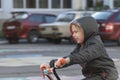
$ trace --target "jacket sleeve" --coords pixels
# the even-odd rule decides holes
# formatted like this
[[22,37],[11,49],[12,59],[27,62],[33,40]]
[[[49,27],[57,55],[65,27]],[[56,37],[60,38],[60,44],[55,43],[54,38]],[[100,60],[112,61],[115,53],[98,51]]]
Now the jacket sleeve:
[[[55,67],[55,64],[54,66],[56,60],[57,62],[57,59],[56,59],[54,59],[49,62],[50,67]],[[73,64],[67,64],[62,67],[60,68],[63,68],[71,65]],[[65,58],[67,57],[62,57]]]
[[101,46],[99,45],[101,44],[97,44],[93,42],[94,43],[89,43],[87,47],[81,50],[76,52],[69,55],[70,60],[70,64],[81,64],[86,63],[93,60],[94,59],[95,59],[101,56],[103,52],[101,52],[105,49]]
[[[54,66],[56,60],[57,62],[57,59],[56,59],[54,59],[49,62],[50,67],[54,67],[55,65]],[[75,53],[75,51],[76,51],[79,46],[80,48],[80,45],[77,45],[73,51],[72,50],[71,54]],[[73,64],[67,64],[62,67],[66,67],[71,65]],[[62,58],[66,58],[70,56],[65,56]]]

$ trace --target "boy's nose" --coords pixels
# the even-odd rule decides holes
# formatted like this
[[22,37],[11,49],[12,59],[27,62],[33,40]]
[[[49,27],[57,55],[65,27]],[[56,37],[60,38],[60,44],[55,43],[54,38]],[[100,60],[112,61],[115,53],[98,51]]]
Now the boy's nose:
[[71,35],[74,36],[74,33]]
[[75,37],[75,36],[74,32],[72,36]]

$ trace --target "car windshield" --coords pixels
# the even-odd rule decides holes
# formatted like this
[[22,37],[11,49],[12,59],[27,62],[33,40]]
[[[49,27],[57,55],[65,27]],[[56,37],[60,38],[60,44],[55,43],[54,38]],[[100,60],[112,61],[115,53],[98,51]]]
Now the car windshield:
[[72,21],[74,19],[75,15],[74,13],[65,13],[58,15],[58,16],[56,20],[57,21],[61,21],[64,22],[62,21],[68,22]]
[[112,12],[97,12],[93,14],[92,17],[93,17],[97,20],[106,20],[114,13]]
[[28,14],[26,13],[22,14],[13,14],[13,16],[12,17],[16,19],[24,19],[28,17]]

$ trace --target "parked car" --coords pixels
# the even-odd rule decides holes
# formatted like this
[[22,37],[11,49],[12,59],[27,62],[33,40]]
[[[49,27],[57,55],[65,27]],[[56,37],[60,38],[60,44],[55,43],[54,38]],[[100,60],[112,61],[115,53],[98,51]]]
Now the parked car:
[[12,18],[11,18],[7,20],[3,23],[3,29],[2,27],[3,36],[7,39],[9,43],[16,43],[20,40],[18,39],[27,39],[28,42],[32,43],[37,42],[39,36],[40,37],[39,33],[38,35],[38,29],[39,29],[38,25],[44,23],[50,23],[55,21],[56,17],[57,16],[52,14],[36,13],[20,12],[12,12],[11,15],[12,13]]
[[107,11],[103,11],[97,12],[92,15],[96,20],[98,24],[100,35],[102,40],[105,41],[106,40],[117,41],[117,42],[120,46],[120,10],[109,10]]
[[72,20],[85,16],[89,16],[94,12],[84,11],[67,11],[69,12],[64,12],[58,15],[56,21],[52,23],[43,24],[39,25],[40,27],[39,33],[40,33],[42,37],[48,39],[50,41],[51,41],[56,44],[59,44],[61,41],[63,39],[70,40],[68,41],[73,42],[73,40],[69,31],[69,24]]

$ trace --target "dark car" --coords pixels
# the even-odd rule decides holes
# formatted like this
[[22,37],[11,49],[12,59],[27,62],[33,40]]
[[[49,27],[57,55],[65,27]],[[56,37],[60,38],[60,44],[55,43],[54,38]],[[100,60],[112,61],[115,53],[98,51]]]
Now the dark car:
[[40,36],[38,33],[39,28],[38,25],[44,23],[50,23],[55,21],[56,17],[57,16],[52,14],[36,13],[20,12],[12,12],[11,15],[12,13],[12,18],[11,18],[7,20],[3,23],[3,29],[2,27],[3,36],[7,39],[9,43],[16,43],[20,40],[18,39],[27,39],[27,41],[31,43],[39,41],[38,40],[38,39]]
[[102,40],[104,41],[108,40],[107,41],[109,40],[110,41],[117,41],[118,45],[120,45],[120,10],[109,10],[107,11],[103,11],[97,12],[92,15],[96,20],[98,24],[100,35]]

